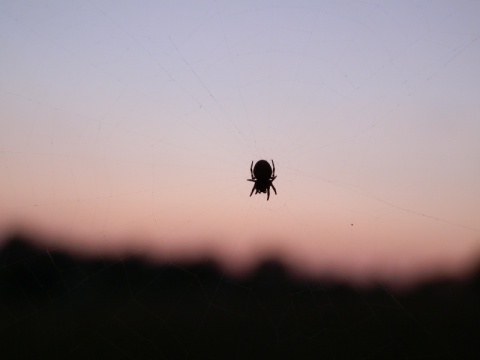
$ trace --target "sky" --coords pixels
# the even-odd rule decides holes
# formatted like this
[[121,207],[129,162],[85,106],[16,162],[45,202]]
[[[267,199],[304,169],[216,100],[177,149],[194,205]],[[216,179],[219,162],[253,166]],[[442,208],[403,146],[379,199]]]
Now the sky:
[[[247,273],[265,258],[279,259],[298,274],[335,277],[361,283],[377,280],[400,284],[439,275],[453,275],[466,273],[480,259],[480,66],[480,1],[281,1],[1,1],[0,12],[0,244],[14,228],[35,234],[44,246],[90,256],[137,256],[154,262],[183,262],[211,259],[233,274]],[[261,159],[275,162],[277,195],[251,194],[250,164]]]

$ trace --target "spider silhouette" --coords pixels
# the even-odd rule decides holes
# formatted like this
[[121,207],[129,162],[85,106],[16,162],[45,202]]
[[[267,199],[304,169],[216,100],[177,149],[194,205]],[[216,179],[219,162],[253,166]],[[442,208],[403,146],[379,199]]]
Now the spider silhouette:
[[259,160],[253,167],[253,161],[252,161],[250,170],[251,172],[251,179],[247,179],[247,181],[251,181],[255,183],[250,194],[251,197],[254,191],[256,191],[255,194],[262,193],[267,193],[267,201],[269,200],[270,192],[270,187],[272,187],[276,195],[277,194],[276,190],[272,182],[276,179],[275,170],[275,165],[272,159],[273,170],[269,163],[265,160]]

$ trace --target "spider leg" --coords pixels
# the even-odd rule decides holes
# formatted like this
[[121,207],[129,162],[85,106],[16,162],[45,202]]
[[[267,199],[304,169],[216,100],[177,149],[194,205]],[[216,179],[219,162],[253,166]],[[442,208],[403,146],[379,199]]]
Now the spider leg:
[[267,202],[269,199],[270,193],[269,186],[267,189]]
[[[255,189],[256,184],[255,183],[251,191],[250,196],[251,197]],[[251,181],[253,181],[252,179]]]
[[272,176],[275,178],[276,177],[275,174],[275,167],[273,159],[271,160],[272,162],[273,168],[272,172]]
[[253,168],[253,161],[252,161],[250,169],[251,173],[251,174],[252,179],[256,178],[254,177]]
[[273,184],[270,184],[270,185],[273,189],[275,193],[276,196],[277,194],[277,192]]

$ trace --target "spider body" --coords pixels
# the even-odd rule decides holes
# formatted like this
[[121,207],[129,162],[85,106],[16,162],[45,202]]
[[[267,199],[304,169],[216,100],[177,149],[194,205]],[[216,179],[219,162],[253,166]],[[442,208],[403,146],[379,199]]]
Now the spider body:
[[251,172],[251,179],[246,179],[255,183],[250,194],[251,197],[255,190],[255,194],[260,193],[267,193],[267,200],[269,200],[270,192],[270,187],[272,187],[276,195],[277,194],[276,190],[272,182],[276,179],[275,170],[275,165],[272,159],[273,170],[270,164],[265,160],[259,160],[254,166],[252,161],[250,170]]

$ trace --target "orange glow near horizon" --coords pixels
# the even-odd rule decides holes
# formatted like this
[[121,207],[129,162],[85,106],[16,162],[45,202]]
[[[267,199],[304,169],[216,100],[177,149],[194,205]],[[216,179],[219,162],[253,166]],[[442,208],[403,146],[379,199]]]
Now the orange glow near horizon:
[[[36,234],[44,245],[92,256],[141,256],[154,261],[188,261],[212,259],[233,273],[246,273],[266,258],[278,258],[297,272],[314,276],[331,275],[363,283],[375,279],[401,283],[437,275],[463,274],[479,261],[480,217],[479,84],[480,42],[479,3],[464,1],[441,5],[429,4],[310,4],[265,2],[263,7],[248,1],[241,4],[174,3],[143,6],[52,3],[51,8],[13,3],[2,7],[2,85],[0,103],[0,238],[17,229]],[[262,159],[275,160],[277,194],[250,196],[250,163]]]

